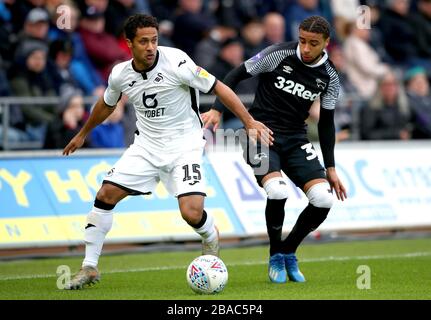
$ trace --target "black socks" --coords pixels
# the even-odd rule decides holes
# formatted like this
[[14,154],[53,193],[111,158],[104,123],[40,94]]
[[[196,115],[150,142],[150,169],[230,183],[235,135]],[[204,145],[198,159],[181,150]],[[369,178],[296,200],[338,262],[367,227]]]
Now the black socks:
[[330,209],[331,208],[319,208],[309,204],[302,212],[292,230],[286,239],[282,243],[282,247],[281,252],[286,254],[295,252],[300,244],[307,235],[311,232],[317,229],[320,225],[326,218]]
[[280,252],[282,243],[281,239],[283,223],[285,215],[284,207],[287,199],[275,200],[271,199],[267,199],[267,203],[265,211],[265,216],[266,220],[267,230],[270,242],[270,255]]

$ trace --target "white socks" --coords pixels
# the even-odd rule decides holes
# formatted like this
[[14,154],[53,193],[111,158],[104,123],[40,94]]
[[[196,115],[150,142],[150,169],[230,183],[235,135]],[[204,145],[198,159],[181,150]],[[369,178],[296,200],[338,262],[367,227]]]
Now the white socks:
[[[113,215],[112,210],[105,210],[94,207],[87,216],[87,225],[84,234],[84,240],[86,245],[85,252],[85,258],[81,266],[88,266],[97,267],[99,258],[101,253],[106,234],[110,231],[113,221]],[[199,228],[192,228],[207,242],[213,242],[217,237],[217,232],[215,228],[214,220],[212,216],[207,214],[207,217],[204,225]]]
[[96,267],[102,250],[104,240],[106,235],[112,227],[113,219],[113,215],[112,210],[105,210],[94,207],[93,208],[88,215],[87,218],[87,225],[84,234],[84,240],[86,245],[85,252],[85,258],[81,266],[91,266]]
[[203,226],[199,228],[193,228],[205,241],[210,242],[216,239],[217,237],[217,231],[216,231],[213,217],[211,215],[207,214],[207,218]]

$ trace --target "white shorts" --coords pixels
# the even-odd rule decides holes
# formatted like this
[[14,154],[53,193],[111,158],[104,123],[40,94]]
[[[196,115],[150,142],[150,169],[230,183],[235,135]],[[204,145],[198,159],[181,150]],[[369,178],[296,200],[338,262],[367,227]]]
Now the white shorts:
[[128,191],[130,195],[150,194],[154,191],[160,180],[169,192],[176,197],[191,195],[199,195],[206,196],[206,186],[203,172],[202,161],[203,148],[195,149],[180,153],[176,153],[153,155],[140,146],[136,144],[132,144],[107,174],[103,182],[115,185],[124,190]]

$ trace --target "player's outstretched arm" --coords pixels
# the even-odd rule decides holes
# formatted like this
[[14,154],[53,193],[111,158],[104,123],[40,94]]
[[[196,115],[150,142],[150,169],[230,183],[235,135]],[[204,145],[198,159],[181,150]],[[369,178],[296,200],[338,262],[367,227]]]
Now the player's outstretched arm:
[[[214,131],[217,129],[220,123],[221,119],[222,111],[223,113],[225,107],[218,97],[215,102],[211,109],[207,112],[202,114],[201,117],[205,125],[205,128],[212,126]],[[233,91],[237,86],[240,82],[253,76],[247,73],[244,63],[239,66],[239,67],[235,68],[228,73],[223,80],[223,84],[224,84]]]
[[[255,120],[250,114],[237,95],[227,86],[221,81],[217,81],[217,83],[214,89],[214,92],[223,104],[233,113],[239,118],[244,125],[250,138],[253,140],[259,139],[263,144],[268,145],[272,145],[274,140],[273,135],[272,137],[273,132],[261,122]],[[220,117],[220,112],[213,110],[211,112],[219,112],[218,117]],[[217,116],[217,114],[212,116]]]
[[207,129],[212,126],[214,133],[216,130],[219,126],[221,121],[221,117],[222,113],[219,111],[215,109],[211,108],[210,110],[200,115],[204,124],[204,128]]
[[72,153],[83,145],[87,136],[91,130],[101,123],[114,111],[115,107],[108,106],[104,101],[102,96],[96,103],[91,113],[89,118],[86,122],[83,127],[68,144],[63,151],[63,155],[68,155]]

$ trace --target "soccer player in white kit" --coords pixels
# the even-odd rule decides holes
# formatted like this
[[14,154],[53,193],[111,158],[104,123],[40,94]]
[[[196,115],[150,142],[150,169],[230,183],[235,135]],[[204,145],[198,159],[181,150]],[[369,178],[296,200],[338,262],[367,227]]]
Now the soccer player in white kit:
[[104,97],[97,101],[89,119],[81,130],[63,150],[63,155],[69,155],[82,146],[89,132],[108,117],[113,111],[123,92],[134,105],[137,118],[137,129],[134,142],[126,151],[106,176],[101,187],[96,196],[93,208],[88,215],[84,236],[86,246],[85,257],[81,268],[65,289],[79,289],[99,281],[100,275],[97,266],[105,237],[111,228],[113,220],[112,211],[117,203],[128,195],[150,194],[161,179],[171,194],[177,197],[182,218],[202,237],[202,254],[219,255],[219,235],[212,216],[204,211],[205,184],[202,172],[202,157],[204,145],[202,123],[199,113],[199,92],[214,92],[225,105],[242,121],[250,136],[268,145],[272,144],[272,132],[262,123],[255,121],[232,90],[203,69],[195,65],[188,55],[179,49],[158,46],[158,22],[153,16],[137,14],[128,18],[124,27],[127,43],[132,53],[133,59],[117,64],[112,70]]

